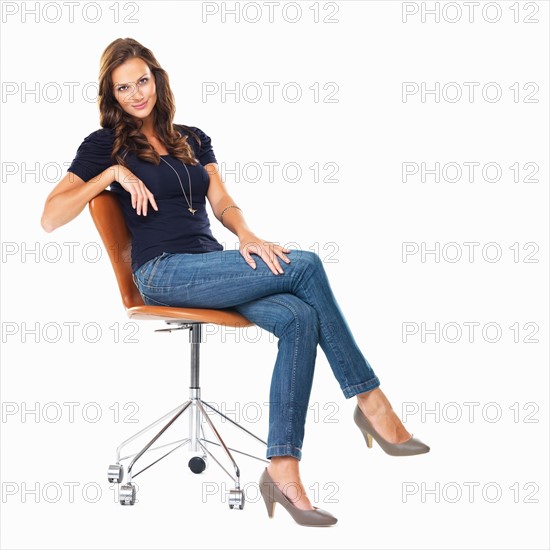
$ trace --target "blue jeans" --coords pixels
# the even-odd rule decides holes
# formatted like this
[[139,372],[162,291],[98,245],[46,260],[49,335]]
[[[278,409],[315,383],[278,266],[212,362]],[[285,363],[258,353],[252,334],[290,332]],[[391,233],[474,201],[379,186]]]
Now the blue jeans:
[[269,406],[269,429],[266,456],[291,456],[301,459],[306,417],[311,390],[318,343],[324,352],[343,393],[348,398],[377,387],[380,383],[372,368],[359,349],[332,292],[324,267],[319,257],[311,251],[292,250],[289,256],[291,264],[280,262],[285,273],[275,276],[258,256],[254,256],[257,266],[255,270],[248,265],[238,250],[225,250],[198,254],[178,253],[164,253],[144,263],[133,274],[135,283],[146,305],[157,305],[194,308],[234,309],[258,326],[274,334],[278,339],[278,353],[271,380]]

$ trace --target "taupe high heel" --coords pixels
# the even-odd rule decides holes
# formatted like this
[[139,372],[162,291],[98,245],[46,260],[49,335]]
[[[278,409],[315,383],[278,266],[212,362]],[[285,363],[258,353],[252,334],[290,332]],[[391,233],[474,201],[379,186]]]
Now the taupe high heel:
[[298,524],[305,526],[326,526],[335,524],[338,519],[326,511],[316,507],[312,510],[303,510],[296,507],[282,492],[270,476],[266,467],[260,478],[259,485],[260,491],[265,503],[269,517],[273,517],[275,503],[278,502],[284,507]]
[[363,413],[357,404],[354,413],[354,420],[364,436],[368,448],[372,448],[372,444],[373,438],[388,455],[395,456],[408,456],[426,453],[430,451],[430,447],[425,444],[417,438],[412,437],[408,440],[402,443],[396,444],[390,443],[378,434],[370,422]]

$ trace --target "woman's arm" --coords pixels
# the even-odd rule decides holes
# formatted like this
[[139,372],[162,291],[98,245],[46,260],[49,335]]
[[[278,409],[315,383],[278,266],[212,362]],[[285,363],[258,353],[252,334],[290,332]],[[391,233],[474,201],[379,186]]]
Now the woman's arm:
[[[255,270],[256,264],[251,254],[258,254],[274,274],[280,274],[284,272],[279,262],[280,257],[286,264],[291,262],[285,254],[291,251],[277,244],[268,242],[256,236],[248,226],[241,210],[237,208],[224,209],[236,203],[227,191],[226,187],[222,180],[216,163],[210,163],[205,166],[210,178],[207,196],[215,216],[222,224],[239,238],[240,244],[240,251],[247,263]],[[225,209],[222,220],[221,216]]]
[[138,215],[142,212],[147,216],[148,201],[157,211],[158,209],[153,194],[146,188],[142,181],[130,172],[127,168],[120,165],[113,165],[87,182],[72,172],[68,172],[47,197],[41,219],[41,225],[45,231],[50,232],[67,223],[79,215],[89,201],[114,182],[117,181],[131,194],[132,204]]

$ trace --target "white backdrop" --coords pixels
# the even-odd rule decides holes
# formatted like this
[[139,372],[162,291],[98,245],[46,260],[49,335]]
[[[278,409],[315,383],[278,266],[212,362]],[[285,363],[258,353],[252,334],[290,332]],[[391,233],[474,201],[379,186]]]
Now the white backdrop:
[[[548,20],[549,2],[401,2],[397,1],[287,2],[2,2],[2,186],[2,303],[1,544],[3,548],[132,548],[548,548]],[[406,458],[387,457],[377,445],[369,451],[352,419],[354,400],[345,400],[320,349],[303,447],[302,477],[313,501],[340,518],[332,529],[300,528],[280,506],[270,521],[256,490],[263,464],[246,458],[240,460],[247,501],[243,511],[230,510],[224,497],[229,480],[212,464],[200,478],[187,470],[188,453],[176,453],[137,479],[139,503],[132,507],[119,506],[105,475],[118,443],[188,397],[188,335],[154,333],[162,324],[127,320],[109,262],[87,210],[67,225],[47,235],[39,224],[45,198],[66,170],[83,138],[99,127],[95,95],[99,58],[104,48],[117,37],[133,37],[151,49],[169,74],[177,103],[176,122],[199,127],[210,136],[225,181],[253,229],[262,237],[319,252],[355,337],[409,431],[431,446],[430,454]],[[203,350],[203,394],[266,438],[270,378],[277,348],[271,336],[256,329],[236,333],[212,329]],[[230,249],[237,245],[234,236],[213,219],[213,234]],[[219,428],[231,440],[230,426]]]

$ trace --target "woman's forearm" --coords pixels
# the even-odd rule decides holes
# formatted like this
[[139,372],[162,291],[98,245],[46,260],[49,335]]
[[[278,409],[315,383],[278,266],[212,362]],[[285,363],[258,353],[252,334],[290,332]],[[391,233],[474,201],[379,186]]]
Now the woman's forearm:
[[247,237],[253,236],[254,234],[247,224],[243,214],[240,208],[233,207],[227,208],[231,206],[237,206],[231,197],[227,196],[225,200],[221,204],[217,206],[215,214],[218,220],[241,240]]
[[41,224],[45,231],[50,232],[59,227],[69,222],[80,214],[88,202],[115,181],[115,167],[113,166],[108,168],[100,174],[86,183],[79,177],[80,183],[75,185],[74,179],[78,177],[69,172],[58,184],[59,190],[58,192],[54,189],[46,201],[41,220]]

